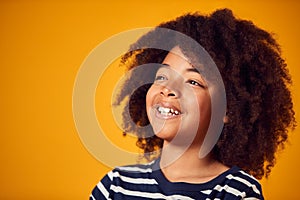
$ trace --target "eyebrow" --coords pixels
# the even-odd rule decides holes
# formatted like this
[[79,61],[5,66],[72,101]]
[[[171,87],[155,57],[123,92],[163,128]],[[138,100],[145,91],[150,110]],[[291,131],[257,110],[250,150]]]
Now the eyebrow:
[[[195,68],[194,67],[186,69],[187,72],[193,72],[197,73],[201,75],[201,73]],[[170,65],[165,63],[162,63],[163,66],[170,67]]]
[[189,68],[185,71],[191,72],[195,72],[200,74],[200,73],[196,68],[192,67],[193,68]]

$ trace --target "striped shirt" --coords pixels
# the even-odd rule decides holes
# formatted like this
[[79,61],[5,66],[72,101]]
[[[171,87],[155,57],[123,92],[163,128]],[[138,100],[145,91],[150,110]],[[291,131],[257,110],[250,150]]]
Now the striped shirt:
[[264,199],[262,193],[261,187],[258,181],[253,177],[235,166],[208,182],[199,184],[195,184],[182,182],[172,182],[168,181],[159,168],[159,160],[143,165],[135,165],[116,168],[108,173],[96,186],[93,190],[89,200],[102,200],[106,199],[117,200],[133,200],[150,199],[185,200],[191,200],[195,199],[200,200],[222,200],[220,199],[233,200],[238,199],[251,200]]

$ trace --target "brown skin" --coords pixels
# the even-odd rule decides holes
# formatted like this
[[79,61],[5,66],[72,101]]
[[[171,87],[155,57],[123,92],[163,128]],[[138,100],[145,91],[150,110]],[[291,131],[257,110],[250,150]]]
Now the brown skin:
[[[283,148],[288,136],[288,131],[293,129],[296,125],[290,90],[291,79],[285,62],[281,55],[280,47],[271,34],[257,27],[251,22],[235,18],[230,10],[226,9],[216,11],[210,15],[206,16],[197,13],[187,14],[169,22],[163,23],[157,27],[172,29],[182,33],[196,40],[210,55],[216,64],[222,76],[226,91],[227,105],[227,122],[224,126],[222,133],[210,156],[225,166],[237,165],[258,179],[269,175],[276,161],[276,152]],[[124,85],[117,102],[118,103],[130,96],[129,105],[129,114],[124,111],[124,131],[134,133],[139,137],[137,144],[145,153],[156,152],[153,156],[149,154],[146,158],[150,160],[158,156],[164,140],[156,136],[144,138],[148,133],[142,131],[137,128],[147,126],[149,121],[146,111],[146,94],[151,84],[142,86],[133,93],[125,88],[139,84],[138,80],[128,80]],[[144,49],[136,51],[131,51],[123,56],[123,62],[130,69],[146,63],[162,63],[169,52],[160,50],[143,48],[148,44],[166,42],[155,36],[155,33],[147,34],[132,45],[131,49]],[[178,45],[187,58],[193,50],[175,39],[170,38],[170,50]],[[149,71],[145,70],[135,77],[154,79],[156,73],[152,73],[149,66]],[[136,125],[129,124],[125,119],[132,118]]]
[[[163,172],[167,179],[173,182],[178,182],[201,183],[209,181],[228,169],[228,167],[219,162],[209,155],[199,160],[199,151],[210,122],[211,110],[210,95],[208,91],[208,87],[202,76],[198,72],[194,71],[194,67],[187,61],[179,47],[174,47],[166,57],[163,62],[163,66],[157,71],[155,81],[149,89],[146,96],[146,104],[147,114],[156,136],[164,140],[161,156],[160,165]],[[172,115],[167,113],[163,114],[158,111],[157,106],[160,108],[173,109],[174,114],[177,110],[177,114]],[[173,159],[175,152],[180,152],[182,155]],[[194,130],[199,130],[197,131],[193,134]],[[186,138],[190,139],[189,143]]]

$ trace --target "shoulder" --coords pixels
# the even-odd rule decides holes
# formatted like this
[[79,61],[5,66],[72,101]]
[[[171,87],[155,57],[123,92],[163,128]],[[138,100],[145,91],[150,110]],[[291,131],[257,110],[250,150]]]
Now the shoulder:
[[110,171],[102,178],[101,182],[107,184],[105,185],[109,185],[113,184],[116,185],[128,183],[137,183],[143,179],[148,180],[153,170],[153,164],[156,162],[154,161],[147,164],[139,164],[131,165],[116,167]]
[[122,195],[125,193],[131,193],[131,191],[138,189],[137,186],[148,185],[157,185],[157,182],[153,179],[150,178],[152,171],[153,162],[150,163],[146,164],[129,165],[127,166],[117,167],[108,172],[94,188],[91,194],[91,199],[109,199],[109,198],[113,199],[115,195]]
[[[261,186],[258,180],[238,167],[235,166],[231,168],[226,172],[220,176],[219,183],[215,185],[214,190],[220,191],[224,191],[224,192],[238,197],[247,198],[259,199],[263,199],[262,191]],[[218,181],[217,179],[216,182]]]
[[122,166],[114,168],[112,171],[116,171],[127,172],[140,173],[138,172],[143,173],[152,172],[152,169],[154,165],[157,161],[158,160],[154,160],[154,161],[144,164],[138,164]]
[[113,176],[110,178],[121,176],[132,176],[136,177],[141,176],[147,176],[152,173],[153,169],[153,166],[156,161],[152,161],[152,162],[145,164],[139,164],[123,166],[117,167],[112,170],[108,173],[108,176]]

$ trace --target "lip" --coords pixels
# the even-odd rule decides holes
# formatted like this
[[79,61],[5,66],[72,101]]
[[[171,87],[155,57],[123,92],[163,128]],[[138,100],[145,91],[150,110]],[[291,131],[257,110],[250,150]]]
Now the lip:
[[[173,105],[173,104],[166,102],[161,102],[159,103],[158,103],[153,106],[152,107],[153,112],[154,112],[156,117],[162,119],[172,119],[176,118],[181,117],[182,113],[182,112],[178,107]],[[173,115],[167,115],[161,114],[158,110],[159,107],[169,108],[179,112],[179,114]]]

